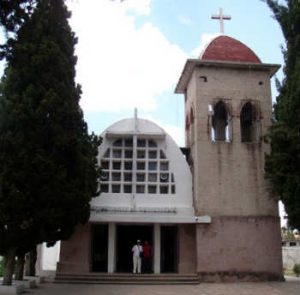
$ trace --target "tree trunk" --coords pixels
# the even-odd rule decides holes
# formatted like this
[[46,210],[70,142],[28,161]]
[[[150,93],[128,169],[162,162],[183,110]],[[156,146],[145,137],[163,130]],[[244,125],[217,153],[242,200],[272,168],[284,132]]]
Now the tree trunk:
[[7,253],[5,253],[4,258],[4,266],[3,283],[1,284],[6,285],[10,285],[12,284],[12,280],[14,269],[15,261],[16,249],[14,248],[10,249],[9,249]]
[[34,249],[30,251],[29,256],[29,263],[28,267],[29,266],[26,273],[27,276],[35,276],[35,268],[37,257],[37,251],[35,246]]
[[24,253],[17,255],[17,260],[15,270],[15,280],[23,280],[24,271],[25,255]]

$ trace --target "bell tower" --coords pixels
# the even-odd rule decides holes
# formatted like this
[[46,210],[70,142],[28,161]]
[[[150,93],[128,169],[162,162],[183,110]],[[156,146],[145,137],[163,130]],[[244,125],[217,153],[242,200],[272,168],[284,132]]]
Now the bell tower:
[[184,94],[185,104],[185,130],[186,145],[190,150],[190,163],[193,174],[193,195],[196,214],[212,216],[212,223],[208,225],[196,224],[197,271],[204,280],[211,280],[217,276],[223,281],[228,277],[247,280],[256,279],[282,279],[282,269],[280,223],[276,199],[270,195],[270,187],[264,177],[264,155],[271,147],[262,140],[271,124],[272,107],[270,79],[279,68],[279,65],[263,63],[252,50],[242,43],[230,37],[222,35],[212,40],[198,59],[188,59],[174,92]]

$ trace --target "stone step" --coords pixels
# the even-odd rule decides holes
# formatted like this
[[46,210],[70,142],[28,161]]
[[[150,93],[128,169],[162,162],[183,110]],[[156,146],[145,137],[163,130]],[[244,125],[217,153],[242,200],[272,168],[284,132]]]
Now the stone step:
[[99,273],[83,273],[77,274],[57,273],[55,279],[55,283],[78,284],[199,284],[199,278],[197,274],[139,274],[117,273],[113,274]]

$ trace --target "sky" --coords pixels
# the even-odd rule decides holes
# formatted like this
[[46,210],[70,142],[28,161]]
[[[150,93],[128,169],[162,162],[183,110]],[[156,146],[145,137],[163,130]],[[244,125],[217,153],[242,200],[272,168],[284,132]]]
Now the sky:
[[[266,4],[260,0],[99,0],[67,0],[68,7],[72,12],[70,24],[79,40],[76,49],[78,60],[76,69],[77,73],[77,82],[81,84],[83,92],[80,103],[90,132],[101,134],[105,129],[118,120],[134,116],[134,108],[138,108],[138,117],[149,119],[157,123],[167,131],[180,146],[184,146],[184,95],[173,93],[187,58],[197,58],[208,41],[219,34],[219,21],[211,19],[211,15],[219,13],[219,8],[223,8],[224,14],[231,16],[231,21],[225,21],[225,34],[242,42],[252,49],[264,63],[273,63],[283,65],[283,60],[281,48],[285,44],[279,24],[272,17],[272,13]],[[272,81],[273,101],[277,94],[273,77]],[[277,74],[277,79],[282,80],[282,69]],[[3,69],[3,62],[0,66],[0,76]]]
[[[78,58],[76,69],[77,75],[76,80],[82,87],[83,92],[80,103],[90,132],[100,134],[113,123],[121,119],[133,117],[134,108],[138,108],[138,117],[149,119],[157,123],[167,131],[180,146],[184,146],[184,100],[183,95],[173,93],[187,58],[197,58],[208,41],[220,33],[219,21],[210,19],[212,14],[217,14],[222,7],[224,14],[231,16],[231,20],[225,22],[225,34],[242,42],[252,49],[264,63],[284,64],[281,49],[284,41],[279,24],[272,17],[272,12],[262,0],[124,0],[67,0],[67,4],[72,13],[70,24],[78,39],[76,54]],[[274,101],[276,96],[276,88],[273,78],[272,87]],[[282,71],[278,71],[277,78],[282,80]]]
[[[180,146],[184,146],[184,112],[183,95],[173,93],[187,58],[198,58],[202,49],[211,38],[219,34],[219,21],[210,19],[211,15],[219,13],[219,8],[223,8],[224,14],[231,16],[231,21],[225,21],[225,34],[239,40],[251,48],[261,59],[265,63],[283,64],[281,49],[284,42],[280,27],[272,17],[272,12],[265,3],[259,0],[128,0],[69,0],[68,5],[73,14],[70,23],[78,38],[76,53],[78,57],[77,72],[77,82],[81,84],[83,91],[81,103],[90,131],[100,134],[113,123],[124,118],[132,117],[134,113],[134,108],[138,108],[138,116],[152,120],[164,128]],[[273,97],[275,100],[276,92],[273,82]],[[278,73],[277,78],[282,79],[282,72]]]

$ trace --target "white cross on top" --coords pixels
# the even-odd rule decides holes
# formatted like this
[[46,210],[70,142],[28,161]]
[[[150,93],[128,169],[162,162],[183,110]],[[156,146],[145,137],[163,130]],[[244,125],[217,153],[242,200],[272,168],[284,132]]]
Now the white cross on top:
[[230,20],[231,18],[232,17],[228,15],[224,15],[223,12],[222,8],[219,9],[219,13],[217,16],[216,14],[211,16],[211,19],[218,19],[220,22],[220,33],[223,34],[224,34],[224,20]]

